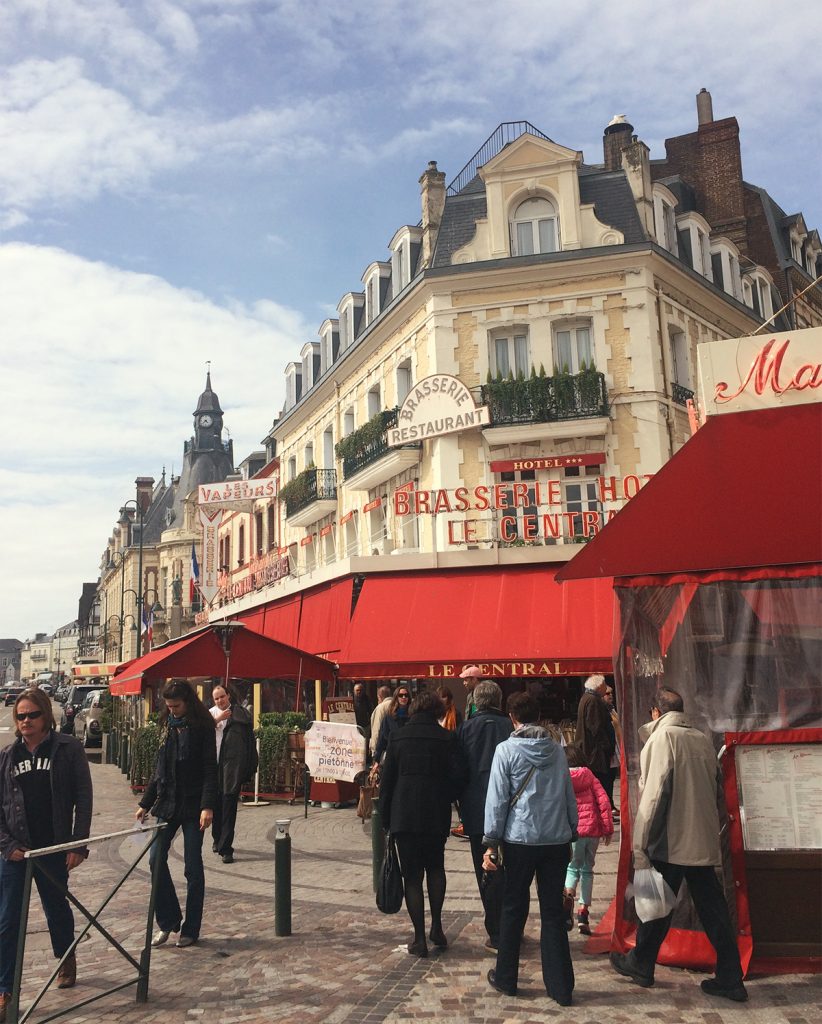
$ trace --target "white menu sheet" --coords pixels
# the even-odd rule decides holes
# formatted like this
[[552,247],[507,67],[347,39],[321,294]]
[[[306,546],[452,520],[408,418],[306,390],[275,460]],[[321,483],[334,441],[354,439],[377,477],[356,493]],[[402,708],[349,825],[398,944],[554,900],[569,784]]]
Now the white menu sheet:
[[818,744],[778,745],[749,745],[736,747],[736,763],[745,849],[754,851],[773,850],[809,850],[822,849],[822,745]]

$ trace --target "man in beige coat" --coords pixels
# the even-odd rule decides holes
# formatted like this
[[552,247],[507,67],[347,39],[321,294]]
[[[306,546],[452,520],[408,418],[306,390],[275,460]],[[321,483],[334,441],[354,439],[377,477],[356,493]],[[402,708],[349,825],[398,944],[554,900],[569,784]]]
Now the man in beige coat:
[[[676,895],[684,878],[705,933],[717,953],[716,977],[704,980],[700,985],[705,993],[739,1002],[747,1000],[738,950],[724,893],[715,869],[721,865],[718,801],[721,790],[721,777],[711,741],[684,716],[682,697],[673,690],[658,690],[650,722],[640,728],[640,737],[646,741],[641,754],[641,794],[633,830],[633,861],[635,871],[653,865]],[[668,916],[639,924],[635,949],[628,954],[611,953],[613,969],[643,987],[653,986],[656,957],[671,925],[673,911]]]

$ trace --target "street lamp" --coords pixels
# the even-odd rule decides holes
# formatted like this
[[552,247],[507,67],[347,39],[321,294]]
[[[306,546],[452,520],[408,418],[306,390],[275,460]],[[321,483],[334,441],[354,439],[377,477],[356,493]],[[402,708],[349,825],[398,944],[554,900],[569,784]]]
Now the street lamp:
[[134,595],[135,603],[138,599],[138,593],[132,588],[127,588],[122,593],[121,603],[120,630],[120,659],[122,662],[123,656],[123,628],[125,618],[132,618],[132,631],[138,628],[138,641],[136,653],[138,657],[142,652],[140,649],[138,620],[140,616],[139,604],[135,606],[136,610],[136,614],[132,615],[123,615],[124,609],[122,599],[126,593]]
[[[125,511],[132,505],[138,515],[139,525],[138,573],[138,586],[137,605],[138,615],[141,614],[143,597],[143,546],[144,518],[146,509],[143,501],[136,499],[129,499],[121,508],[121,523],[129,521]],[[138,654],[143,653],[140,649],[142,646],[138,638]]]
[[[121,585],[120,616],[111,615],[112,618],[117,617],[120,622],[120,630],[118,660],[122,661],[123,648],[122,625],[122,618],[124,607],[125,564],[125,555],[123,551],[115,551],[109,558],[106,568],[109,572],[115,570],[119,567],[121,571]],[[121,516],[120,524],[123,524],[125,516]]]

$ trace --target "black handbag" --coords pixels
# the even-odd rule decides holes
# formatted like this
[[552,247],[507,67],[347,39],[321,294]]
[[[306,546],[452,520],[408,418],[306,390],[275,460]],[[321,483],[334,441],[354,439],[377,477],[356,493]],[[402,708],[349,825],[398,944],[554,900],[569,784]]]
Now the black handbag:
[[383,914],[396,914],[402,907],[404,896],[404,889],[394,837],[389,835],[386,841],[386,847],[376,894],[376,905]]

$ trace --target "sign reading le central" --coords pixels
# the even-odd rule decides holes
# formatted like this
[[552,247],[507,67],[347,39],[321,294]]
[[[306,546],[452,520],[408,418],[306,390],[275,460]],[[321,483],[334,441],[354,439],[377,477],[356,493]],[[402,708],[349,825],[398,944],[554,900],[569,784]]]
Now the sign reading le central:
[[422,379],[409,393],[405,399],[399,413],[397,426],[388,430],[388,445],[396,446],[456,432],[488,424],[490,420],[488,407],[477,407],[469,390],[458,378],[447,374],[435,374]]

